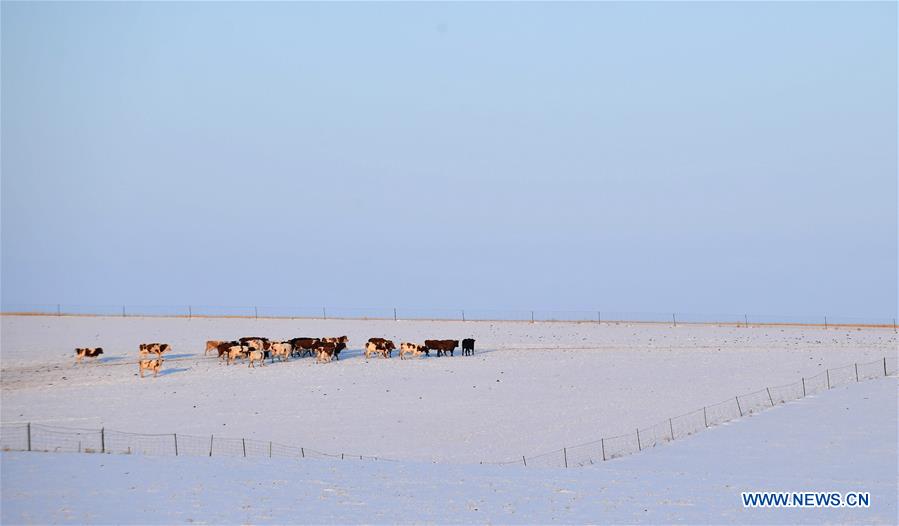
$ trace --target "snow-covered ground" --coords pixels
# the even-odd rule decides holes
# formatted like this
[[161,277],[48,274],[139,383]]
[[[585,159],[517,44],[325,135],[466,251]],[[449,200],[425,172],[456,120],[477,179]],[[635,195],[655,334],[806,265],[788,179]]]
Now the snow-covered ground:
[[[2,524],[91,523],[423,523],[707,523],[804,524],[838,523],[895,524],[897,520],[897,380],[889,378],[838,387],[637,455],[578,469],[545,469],[508,466],[342,461],[168,457],[87,454],[1,453]],[[739,492],[757,490],[788,491],[866,491],[871,493],[870,508],[743,509]]]
[[[800,327],[685,325],[496,322],[120,318],[3,316],[0,337],[0,414],[3,422],[41,422],[63,426],[151,433],[174,433],[268,440],[327,452],[361,454],[405,460],[468,463],[514,459],[623,433],[741,394],[813,376],[826,368],[896,356],[897,339],[892,330]],[[257,336],[278,337],[349,335],[351,345],[338,363],[315,364],[309,358],[252,369],[245,366],[226,366],[202,354],[205,340]],[[427,338],[477,338],[477,353],[472,357],[365,360],[359,348],[372,335],[419,342]],[[175,348],[159,378],[138,379],[135,361],[139,342],[169,342]],[[73,347],[102,346],[107,352],[99,362],[73,366]]]

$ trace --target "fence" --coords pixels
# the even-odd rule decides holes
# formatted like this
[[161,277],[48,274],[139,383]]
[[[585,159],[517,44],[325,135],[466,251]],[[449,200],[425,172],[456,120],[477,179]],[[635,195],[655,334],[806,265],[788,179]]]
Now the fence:
[[631,323],[698,324],[722,324],[742,326],[759,325],[818,325],[826,327],[853,326],[885,327],[897,330],[896,318],[887,318],[817,315],[795,316],[756,314],[629,312],[594,310],[528,310],[392,308],[370,307],[361,308],[329,307],[172,305],[165,306],[127,305],[2,304],[2,314],[73,316],[159,317],[195,318],[210,317],[289,319],[333,319],[487,321]]
[[392,460],[380,457],[340,453],[327,453],[312,449],[250,439],[178,434],[141,434],[118,431],[104,428],[99,430],[62,427],[33,423],[0,425],[0,450],[26,451],[128,454],[182,456],[206,456],[290,458],[312,458],[358,460]]
[[[819,393],[838,386],[897,374],[899,367],[896,355],[867,363],[858,363],[830,369],[811,377],[804,377],[794,383],[770,387],[735,397],[665,420],[644,428],[636,428],[634,432],[600,439],[543,453],[497,462],[480,462],[484,464],[565,468],[589,465],[636,453],[645,449],[686,437],[711,427],[791,401]],[[42,424],[19,423],[0,425],[0,450],[23,451],[109,453],[154,455],[304,458],[398,461],[381,457],[339,453],[328,453],[306,448],[256,440],[177,434],[138,434],[105,429],[96,430],[59,427]]]

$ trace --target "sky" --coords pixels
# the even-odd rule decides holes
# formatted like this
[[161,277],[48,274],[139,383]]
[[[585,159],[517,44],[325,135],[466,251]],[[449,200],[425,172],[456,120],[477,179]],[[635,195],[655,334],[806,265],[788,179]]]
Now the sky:
[[2,3],[2,263],[0,287],[4,309],[23,304],[243,305],[503,309],[536,309],[896,317],[897,297],[897,4],[873,3],[169,3]]

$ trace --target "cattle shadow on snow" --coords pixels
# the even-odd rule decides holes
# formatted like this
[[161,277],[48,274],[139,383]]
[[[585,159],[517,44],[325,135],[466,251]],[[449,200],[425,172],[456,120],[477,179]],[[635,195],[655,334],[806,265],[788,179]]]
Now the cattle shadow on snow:
[[171,368],[169,369],[164,369],[160,370],[157,376],[165,376],[182,372],[187,371],[190,369],[188,368]]
[[108,356],[110,357],[105,357],[99,358],[95,361],[98,363],[111,363],[120,362],[120,361],[125,359],[125,357],[117,356]]
[[195,354],[187,353],[183,353],[181,354],[164,354],[163,357],[165,359],[171,359],[186,358],[196,356]]

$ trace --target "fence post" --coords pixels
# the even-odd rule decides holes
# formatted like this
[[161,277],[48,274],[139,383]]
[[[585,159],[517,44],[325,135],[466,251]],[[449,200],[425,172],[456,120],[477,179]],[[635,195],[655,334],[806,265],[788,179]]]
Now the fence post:
[[246,447],[245,440],[246,439],[242,438],[242,444],[243,452],[243,456],[246,457]]
[[829,369],[826,370],[827,384],[827,388],[828,390],[831,389],[830,378],[829,373]]
[[174,440],[175,456],[178,456],[179,452],[178,451],[178,447],[177,434],[175,433],[172,435],[174,436]]
[[212,457],[213,455],[213,443],[214,435],[211,435],[210,440],[209,456]]
[[885,377],[888,376],[887,372],[886,357],[884,357],[883,360],[884,369],[884,373]]
[[270,440],[269,447],[269,455],[271,459],[272,457],[272,443]]
[[341,453],[341,459],[344,460],[344,453]]
[[326,310],[324,306],[322,309],[323,317],[324,320],[327,320]]
[[568,468],[567,455],[567,448],[563,448],[563,452],[564,464],[565,468]]
[[748,328],[748,315],[744,314],[744,327]]
[[101,429],[101,453],[105,453],[105,427],[104,427],[102,428]]
[[739,402],[739,398],[737,395],[735,398],[741,418],[743,415],[743,414],[741,406]]
[[[59,304],[57,304],[57,315],[58,317],[61,316],[61,305]],[[894,330],[895,328],[895,319],[894,321]]]
[[531,311],[531,323],[534,323],[534,311]]
[[767,392],[769,397],[769,400],[771,403],[772,408],[775,405],[773,401],[773,398],[770,392],[770,387],[766,387]]
[[32,450],[31,441],[31,424],[30,421],[27,425],[27,451],[31,451]]
[[638,444],[638,451],[642,451],[642,447],[640,439],[639,430],[639,428],[636,429],[636,433]]
[[826,314],[824,317],[824,326],[826,330],[828,328],[828,324]]
[[858,364],[856,362],[855,365],[855,369],[856,381],[859,382],[858,368]]
[[189,312],[189,320],[192,319],[192,308],[189,304],[188,308]]
[[465,317],[465,313],[463,309],[461,312],[461,319],[463,322],[466,321]]
[[602,458],[604,462],[606,460],[606,456],[604,444],[604,438],[601,438],[601,442]]
[[601,324],[601,311],[597,311],[597,323]]
[[305,448],[301,447],[301,458],[305,458],[304,449]]
[[393,313],[394,321],[397,321],[397,312],[395,307],[393,310]]
[[675,327],[677,326],[676,318],[676,314],[673,313],[672,316],[674,328]]
[[525,456],[522,456],[522,459],[524,467],[527,467]]
[[803,376],[802,379],[802,385],[803,397],[806,397],[806,389],[805,380]]
[[707,411],[705,405],[703,408],[704,421],[706,429],[707,428],[709,427],[707,416]]
[[897,331],[897,325],[896,318],[894,318],[893,321],[894,329],[894,333],[898,332]]
[[258,320],[258,310],[257,306],[254,306],[254,318]]
[[669,418],[669,424],[671,435],[671,439],[673,442],[674,438],[674,434],[673,427],[672,418]]
[[122,316],[123,318],[126,317],[126,309],[124,304],[122,307]]

